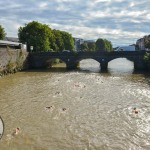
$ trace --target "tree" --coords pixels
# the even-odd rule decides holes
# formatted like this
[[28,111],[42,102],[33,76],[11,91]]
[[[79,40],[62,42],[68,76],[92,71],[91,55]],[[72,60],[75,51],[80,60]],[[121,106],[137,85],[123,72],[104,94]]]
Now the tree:
[[147,39],[145,42],[145,48],[150,49],[150,39]]
[[64,42],[62,36],[61,31],[57,30],[54,29],[53,31],[54,39],[54,43],[53,48],[54,46],[54,51],[63,51],[65,49]]
[[0,40],[3,40],[5,38],[6,34],[4,29],[0,24]]
[[144,56],[144,60],[147,62],[150,62],[150,53],[146,53]]
[[112,46],[111,41],[109,41],[105,39],[104,38],[105,46],[105,50],[108,52],[112,51]]
[[108,39],[103,39],[99,38],[96,42],[96,50],[99,51],[105,51],[109,52],[113,50],[111,41],[107,40]]
[[74,49],[74,41],[72,35],[64,31],[60,31],[61,33],[64,45],[64,49],[67,50],[73,51]]
[[95,51],[96,47],[96,46],[95,42],[88,42],[87,44],[89,52],[90,51]]
[[23,27],[21,27],[18,29],[18,33],[19,41],[23,43],[26,43],[27,44],[27,48],[29,52],[30,50],[30,46],[33,46],[33,51],[47,51],[51,50],[50,44],[51,46],[51,41],[48,39],[51,39],[53,35],[52,36],[52,32],[51,28],[48,27],[48,25],[42,24],[38,22],[34,21],[33,21],[31,22],[30,22]]
[[88,51],[88,47],[87,43],[82,43],[80,46],[80,50],[83,51]]
[[103,39],[99,38],[98,40],[97,38],[96,45],[96,50],[99,51],[104,51],[105,49],[105,41]]

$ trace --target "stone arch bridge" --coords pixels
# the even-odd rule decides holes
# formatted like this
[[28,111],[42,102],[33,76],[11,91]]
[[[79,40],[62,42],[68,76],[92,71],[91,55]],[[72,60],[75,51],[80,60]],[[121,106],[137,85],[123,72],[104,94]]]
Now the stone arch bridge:
[[86,59],[93,59],[100,63],[101,70],[107,70],[108,64],[111,60],[118,58],[126,58],[134,63],[134,69],[138,69],[137,70],[146,68],[145,67],[145,64],[143,58],[146,52],[144,51],[121,51],[117,52],[113,51],[114,52],[44,52],[30,53],[29,57],[30,59],[30,66],[33,68],[41,68],[45,67],[45,66],[49,59],[50,60],[56,58],[60,59],[61,60],[66,63],[67,70],[68,69],[75,69],[79,67],[79,64],[81,60]]

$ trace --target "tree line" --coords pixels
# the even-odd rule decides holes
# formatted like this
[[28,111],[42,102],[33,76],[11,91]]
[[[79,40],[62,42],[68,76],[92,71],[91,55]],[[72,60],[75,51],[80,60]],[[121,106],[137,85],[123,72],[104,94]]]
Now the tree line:
[[34,51],[38,52],[39,51],[57,51],[55,52],[62,51],[68,49],[68,50],[73,51],[74,49],[74,41],[72,35],[64,31],[63,31],[52,29],[47,25],[46,24],[42,24],[36,21],[31,21],[33,22],[30,22],[23,27],[21,27],[18,29],[18,33],[19,41],[27,44],[27,48],[29,52],[31,50],[30,48],[32,45]]
[[80,50],[83,51],[108,51],[109,52],[113,50],[111,41],[110,41],[106,39],[105,39],[100,38],[95,41],[97,42],[85,42],[80,45]]
[[[72,36],[72,35],[67,32],[54,29],[51,29],[48,25],[40,23],[36,21],[33,21],[26,24],[18,29],[18,37],[20,42],[25,44],[27,45],[27,49],[29,52],[32,51],[38,52],[41,51],[51,51],[60,52],[64,50],[75,51],[74,44],[74,40]],[[105,39],[100,38],[95,41],[97,42],[85,42],[80,45],[80,51],[108,51],[108,52],[113,50],[111,41]],[[6,34],[3,27],[0,24],[0,39],[3,39],[6,35]]]
[[[39,52],[40,51],[57,51],[55,52],[66,50],[74,51],[74,41],[72,35],[67,32],[53,29],[51,29],[48,25],[40,23],[36,21],[33,21],[26,24],[18,29],[18,34],[19,42],[20,42],[27,45],[27,49],[30,53],[31,49],[33,51]],[[0,40],[4,39],[6,35],[4,28],[0,25]]]

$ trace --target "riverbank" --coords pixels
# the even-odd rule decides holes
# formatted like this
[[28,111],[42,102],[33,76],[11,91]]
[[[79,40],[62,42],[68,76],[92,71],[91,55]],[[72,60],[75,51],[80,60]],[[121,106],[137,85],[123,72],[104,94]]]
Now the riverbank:
[[14,73],[19,71],[24,70],[29,68],[28,58],[28,54],[29,54],[26,50],[22,49],[12,49],[7,47],[7,48],[0,49],[0,76],[1,76]]

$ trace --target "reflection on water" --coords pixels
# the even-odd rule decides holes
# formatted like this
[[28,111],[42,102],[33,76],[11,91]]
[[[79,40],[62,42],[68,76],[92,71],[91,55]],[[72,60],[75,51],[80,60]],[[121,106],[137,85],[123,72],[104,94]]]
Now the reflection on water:
[[[130,61],[125,58],[120,58],[113,60],[108,63],[108,70],[104,72],[107,72],[105,73],[116,74],[123,74],[121,75],[132,74],[134,71],[134,66],[133,62]],[[80,69],[81,71],[92,72],[101,72],[100,66],[99,62],[96,61],[91,59],[88,59],[80,61]],[[90,61],[91,63],[88,62]]]
[[[149,83],[150,79],[149,75],[141,73],[133,73],[133,68],[132,63],[121,59],[116,62],[114,61],[110,62],[108,72],[102,73],[100,71],[98,63],[90,60],[88,60],[81,62],[81,66],[79,70],[65,71],[65,69],[55,68],[47,70],[33,70],[26,72],[22,72],[7,76],[0,79],[0,113],[5,123],[5,132],[0,144],[0,149],[5,149],[9,150],[16,149],[30,149],[61,150],[96,150],[121,149],[125,150],[130,149],[141,150],[150,149],[150,116],[149,112],[150,104],[150,88]],[[21,133],[11,139],[6,138],[12,131],[15,127],[20,127]],[[135,106],[141,111],[135,115],[132,111]],[[128,64],[125,68],[125,63]],[[122,66],[122,61],[124,61]]]
[[93,72],[97,73],[95,72],[100,72],[100,66],[99,62],[96,61],[92,59],[87,59],[80,61],[80,70],[82,71]]
[[117,74],[115,73],[119,74],[117,73],[126,74],[132,74],[134,70],[134,66],[133,62],[129,61],[125,58],[120,58],[113,60],[110,62],[109,61],[108,68],[109,72],[112,74]]

